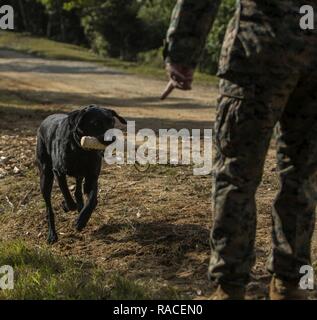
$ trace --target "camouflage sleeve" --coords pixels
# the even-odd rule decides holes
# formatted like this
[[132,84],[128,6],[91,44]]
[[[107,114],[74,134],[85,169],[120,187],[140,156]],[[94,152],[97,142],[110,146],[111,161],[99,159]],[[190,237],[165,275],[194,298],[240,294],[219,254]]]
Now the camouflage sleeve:
[[206,41],[207,36],[215,19],[221,0],[178,0],[173,12],[169,29],[168,31],[163,55],[166,61],[194,67],[197,65]]

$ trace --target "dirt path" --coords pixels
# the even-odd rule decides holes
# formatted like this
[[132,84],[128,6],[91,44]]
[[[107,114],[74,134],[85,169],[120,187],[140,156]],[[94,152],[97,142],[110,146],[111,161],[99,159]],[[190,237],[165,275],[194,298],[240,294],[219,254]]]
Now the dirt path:
[[[59,111],[68,111],[79,106],[93,103],[114,108],[126,118],[136,120],[138,128],[210,128],[214,119],[214,109],[217,91],[213,86],[196,86],[192,92],[176,92],[172,98],[163,103],[157,99],[165,85],[163,81],[139,77],[89,63],[64,61],[46,60],[7,51],[0,51],[0,95],[5,101],[0,100],[0,157],[4,157],[0,163],[0,239],[22,239],[34,245],[45,246],[46,226],[44,215],[44,205],[39,192],[37,172],[33,163],[36,128],[46,115]],[[60,241],[49,249],[64,255],[95,262],[110,273],[116,272],[147,285],[152,290],[161,291],[171,287],[176,289],[180,295],[193,298],[200,294],[208,294],[211,290],[206,279],[209,252],[208,237],[211,224],[211,207],[210,203],[211,177],[193,177],[191,167],[177,166],[154,166],[144,174],[128,166],[104,166],[100,182],[99,205],[87,229],[80,235],[73,230],[74,214],[64,214],[60,208],[61,196],[55,185],[53,202],[57,215],[57,223]],[[267,160],[264,178],[258,193],[258,235],[256,249],[258,261],[253,271],[249,292],[251,298],[265,298],[267,294],[268,275],[265,270],[265,262],[270,250],[271,204],[278,187],[278,181],[275,170],[274,151],[272,147]],[[313,249],[315,260],[317,256],[317,240],[315,236]]]
[[150,78],[144,78],[128,74],[91,63],[67,61],[45,60],[7,51],[0,51],[0,72],[2,80],[2,87],[14,91],[43,103],[52,103],[67,106],[76,106],[96,103],[100,105],[114,107],[125,116],[140,120],[142,128],[144,121],[155,127],[168,127],[172,124],[179,122],[178,126],[185,122],[197,122],[196,126],[209,127],[213,118],[216,90],[211,87],[196,86],[195,91],[189,92],[175,92],[172,97],[163,103],[158,98],[166,84],[164,81],[154,80]]

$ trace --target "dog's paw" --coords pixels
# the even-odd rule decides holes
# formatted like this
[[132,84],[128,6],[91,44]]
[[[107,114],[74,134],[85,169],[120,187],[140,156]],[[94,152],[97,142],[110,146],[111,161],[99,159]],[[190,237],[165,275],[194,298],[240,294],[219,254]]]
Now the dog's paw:
[[62,201],[61,205],[65,213],[72,211],[76,211],[77,209],[77,204],[75,202],[70,204],[67,204],[66,201]]
[[50,233],[47,240],[48,244],[53,244],[57,242],[58,241],[58,237],[56,233]]
[[78,221],[77,221],[75,225],[76,230],[79,232],[80,232],[86,227],[86,223],[85,223]]

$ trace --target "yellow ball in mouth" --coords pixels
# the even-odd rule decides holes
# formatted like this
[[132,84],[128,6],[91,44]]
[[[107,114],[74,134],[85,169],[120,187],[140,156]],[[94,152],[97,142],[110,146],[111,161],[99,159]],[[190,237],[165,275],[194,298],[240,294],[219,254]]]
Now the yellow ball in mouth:
[[97,138],[89,136],[85,136],[81,138],[81,145],[83,149],[94,150],[100,150],[104,151],[106,147],[105,145],[99,142]]

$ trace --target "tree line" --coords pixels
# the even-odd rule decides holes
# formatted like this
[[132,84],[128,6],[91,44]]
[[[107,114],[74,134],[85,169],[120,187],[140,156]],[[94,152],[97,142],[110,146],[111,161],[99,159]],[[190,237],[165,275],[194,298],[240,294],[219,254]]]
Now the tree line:
[[[13,6],[15,14],[15,31],[27,32],[33,35],[43,36],[54,40],[86,46],[99,55],[122,59],[128,61],[138,61],[144,63],[154,64],[161,63],[161,50],[170,19],[171,13],[177,0],[6,0],[6,4]],[[209,36],[199,69],[210,74],[215,73],[220,49],[226,26],[234,10],[236,0],[224,0],[213,29]]]

